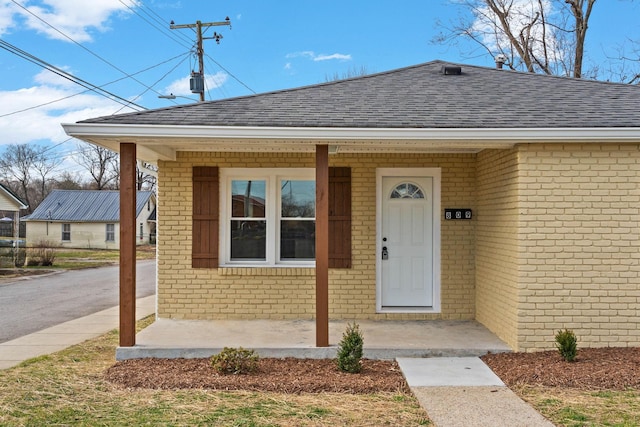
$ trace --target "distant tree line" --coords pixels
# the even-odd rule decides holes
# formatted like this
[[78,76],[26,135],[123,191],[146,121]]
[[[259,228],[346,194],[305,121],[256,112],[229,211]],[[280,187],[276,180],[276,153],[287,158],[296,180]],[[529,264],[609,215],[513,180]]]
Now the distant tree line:
[[[70,171],[67,166],[63,166],[63,159],[49,148],[32,144],[9,144],[0,155],[0,182],[21,198],[29,207],[26,213],[31,213],[47,196],[53,189],[80,190],[119,190],[119,156],[116,152],[94,145],[83,143],[79,143],[76,151],[72,157],[79,167],[78,170]],[[137,185],[139,190],[154,190],[156,183],[155,178],[141,170],[137,171]]]

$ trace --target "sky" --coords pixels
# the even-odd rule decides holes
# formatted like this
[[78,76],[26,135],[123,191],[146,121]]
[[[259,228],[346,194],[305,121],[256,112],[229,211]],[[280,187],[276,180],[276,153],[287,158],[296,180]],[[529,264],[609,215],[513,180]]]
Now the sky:
[[[437,45],[432,40],[442,29],[437,22],[449,24],[465,12],[451,0],[400,0],[395,2],[372,0],[280,0],[276,1],[258,0],[0,0],[0,62],[0,155],[7,144],[36,144],[48,147],[70,167],[78,142],[65,135],[59,124],[146,108],[159,108],[197,101],[199,95],[189,92],[189,73],[199,68],[193,48],[197,36],[193,29],[170,29],[170,23],[183,24],[222,22],[229,16],[231,26],[205,27],[204,42],[207,101],[315,84],[362,71],[370,74],[413,65],[437,59],[453,62],[494,67],[494,59],[470,43]],[[629,39],[640,40],[640,0],[598,0],[589,26],[587,63],[602,63]],[[84,88],[36,64],[43,62],[83,80]],[[218,45],[212,38],[214,31],[224,36]],[[102,88],[102,95],[86,89],[92,85]],[[20,49],[29,61],[6,49]],[[118,102],[104,96],[104,90],[118,97]],[[136,105],[126,107],[127,99]],[[172,94],[176,99],[160,98]]]

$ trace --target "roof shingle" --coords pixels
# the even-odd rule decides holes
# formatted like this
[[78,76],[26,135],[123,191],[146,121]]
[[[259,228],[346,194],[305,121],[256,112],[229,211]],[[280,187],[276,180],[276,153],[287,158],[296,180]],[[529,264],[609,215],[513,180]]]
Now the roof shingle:
[[444,75],[441,71],[444,61],[433,61],[427,63],[390,71],[350,79],[256,95],[90,119],[78,123],[204,126],[392,128],[532,128],[640,127],[640,86],[559,77],[459,64],[462,69],[462,75]]

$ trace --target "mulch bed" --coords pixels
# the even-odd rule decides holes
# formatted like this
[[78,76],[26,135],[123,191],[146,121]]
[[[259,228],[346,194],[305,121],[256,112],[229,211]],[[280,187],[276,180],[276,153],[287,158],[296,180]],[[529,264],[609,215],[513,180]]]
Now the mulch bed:
[[579,349],[576,361],[570,363],[563,360],[558,351],[549,351],[529,353],[511,353],[489,354],[481,358],[508,386],[515,386],[527,384],[554,387],[564,387],[582,389],[615,390],[640,389],[640,348],[589,348]]
[[[135,359],[118,362],[106,371],[105,379],[121,387],[172,390],[185,389],[241,390],[288,393],[310,393],[333,392],[347,393],[410,392],[406,382],[396,362],[364,359],[362,372],[358,374],[339,372],[334,361],[329,359],[264,358],[259,360],[257,373],[242,375],[226,375],[217,373],[212,367],[209,359]],[[553,387],[563,387],[590,390],[613,390],[640,389],[640,348],[586,348],[578,350],[577,360],[571,363],[564,361],[556,350],[530,353],[502,353],[485,355],[481,359],[509,386],[535,385]]]
[[138,388],[171,390],[186,389],[241,390],[300,394],[304,393],[337,392],[341,393],[410,392],[406,382],[396,362],[364,359],[362,371],[357,374],[344,373],[338,370],[333,360],[324,359],[262,358],[258,361],[258,369],[256,373],[238,375],[216,373],[208,358],[192,359],[157,359],[150,358],[119,361],[105,372],[105,379],[124,388]]

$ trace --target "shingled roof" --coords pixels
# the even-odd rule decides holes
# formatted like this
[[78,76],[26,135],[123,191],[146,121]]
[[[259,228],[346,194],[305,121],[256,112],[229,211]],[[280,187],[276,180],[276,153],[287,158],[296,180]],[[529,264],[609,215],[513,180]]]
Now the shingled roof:
[[[437,60],[431,62],[395,70],[339,81],[249,96],[90,119],[78,123],[182,126],[374,128],[586,128],[640,127],[640,86],[550,76],[460,64],[452,64]],[[461,74],[442,74],[443,66],[460,66]]]
[[[119,222],[119,191],[75,190],[53,190],[26,220],[30,221],[75,222]],[[137,191],[136,218],[146,205],[153,192],[149,191]]]

